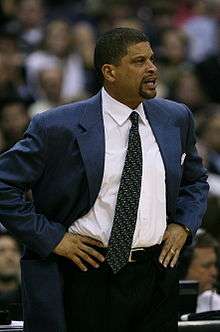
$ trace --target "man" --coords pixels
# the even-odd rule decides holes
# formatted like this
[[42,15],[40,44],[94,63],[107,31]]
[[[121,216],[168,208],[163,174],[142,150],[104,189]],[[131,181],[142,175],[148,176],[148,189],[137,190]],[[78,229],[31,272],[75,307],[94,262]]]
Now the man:
[[[21,303],[20,280],[20,249],[17,242],[11,235],[3,233],[4,234],[0,234],[0,310],[10,309],[11,313],[13,319],[22,319],[22,316],[20,312]],[[14,310],[20,310],[18,311]]]
[[6,145],[7,149],[8,149],[18,141],[22,136],[24,131],[27,127],[29,122],[29,118],[27,112],[26,106],[22,99],[16,97],[10,99],[10,98],[5,100],[1,108],[0,119],[2,131],[6,141]]
[[59,66],[54,66],[46,69],[42,69],[39,73],[39,81],[43,96],[40,98],[34,103],[29,107],[28,112],[31,117],[31,118],[37,114],[42,112],[50,108],[57,106],[61,104],[61,91],[62,81],[63,77],[62,70]]
[[182,258],[185,268],[185,273],[184,278],[187,280],[197,280],[199,283],[199,294],[197,304],[197,312],[207,311],[214,310],[220,310],[220,296],[216,292],[217,277],[218,277],[217,261],[218,259],[217,254],[219,247],[216,241],[208,233],[204,232],[196,236],[195,243],[191,247],[187,248]]
[[[157,72],[153,52],[145,35],[137,29],[118,28],[104,34],[97,43],[95,53],[95,66],[105,88],[91,99],[40,114],[33,119],[23,139],[2,157],[0,163],[0,217],[5,226],[17,235],[26,245],[26,251],[21,261],[24,299],[25,331],[65,331],[65,322],[68,331],[137,331],[177,331],[177,321],[176,304],[178,289],[177,275],[175,266],[181,249],[189,235],[189,241],[199,226],[206,207],[206,198],[208,189],[206,173],[196,152],[192,116],[186,106],[160,99],[155,99]],[[33,205],[23,200],[23,193],[32,187],[34,201]]]
[[6,298],[10,293],[18,290],[20,283],[20,268],[19,264],[20,256],[20,251],[16,240],[7,234],[0,234],[0,304],[5,294]]

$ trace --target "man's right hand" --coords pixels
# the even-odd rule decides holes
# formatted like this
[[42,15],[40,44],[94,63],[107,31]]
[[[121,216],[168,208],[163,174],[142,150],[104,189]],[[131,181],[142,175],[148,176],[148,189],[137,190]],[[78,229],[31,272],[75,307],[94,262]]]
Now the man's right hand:
[[84,236],[77,234],[65,233],[64,237],[60,242],[55,248],[53,252],[58,255],[63,256],[71,260],[83,271],[87,271],[87,267],[83,263],[85,262],[89,263],[92,267],[98,268],[100,264],[96,261],[103,262],[106,258],[93,248],[92,246],[103,247],[103,243],[99,241],[86,236]]

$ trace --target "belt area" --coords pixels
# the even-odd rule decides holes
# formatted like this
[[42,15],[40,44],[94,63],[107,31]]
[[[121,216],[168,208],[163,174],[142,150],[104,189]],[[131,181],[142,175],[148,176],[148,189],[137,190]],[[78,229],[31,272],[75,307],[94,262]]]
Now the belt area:
[[[131,263],[142,261],[143,261],[147,258],[145,257],[159,257],[159,255],[161,251],[161,245],[157,244],[156,245],[148,247],[143,247],[135,248],[131,249],[129,256],[128,262]],[[94,248],[104,256],[106,256],[108,251],[108,248],[106,247],[96,247]]]

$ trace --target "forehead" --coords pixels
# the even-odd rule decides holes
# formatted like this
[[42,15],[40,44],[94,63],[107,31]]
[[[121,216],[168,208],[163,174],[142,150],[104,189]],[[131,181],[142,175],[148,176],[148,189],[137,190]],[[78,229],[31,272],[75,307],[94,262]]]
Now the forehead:
[[137,55],[142,55],[151,56],[153,53],[149,42],[141,42],[139,43],[130,45],[127,49],[127,56],[132,57],[139,56]]
[[216,253],[214,249],[215,248],[208,247],[206,248],[195,248],[194,257],[194,261],[201,262],[206,262],[212,260],[216,260]]

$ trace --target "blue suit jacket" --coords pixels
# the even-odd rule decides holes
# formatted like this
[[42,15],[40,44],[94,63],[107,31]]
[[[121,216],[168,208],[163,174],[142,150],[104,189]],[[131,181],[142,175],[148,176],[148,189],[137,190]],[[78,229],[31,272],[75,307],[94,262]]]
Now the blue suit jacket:
[[[93,205],[100,190],[103,174],[105,146],[104,141],[104,131],[101,106],[101,94],[99,93],[89,100],[62,106],[36,116],[32,121],[22,140],[0,157],[0,219],[4,226],[25,243],[26,251],[21,261],[23,290],[24,299],[25,331],[32,332],[46,332],[65,331],[61,281],[56,258],[52,253],[53,249],[62,238],[67,228],[73,221],[87,213]],[[183,224],[190,228],[193,235],[200,225],[206,206],[208,186],[206,172],[196,151],[193,121],[191,114],[186,106],[162,99],[155,98],[144,102],[145,112],[159,146],[164,163],[166,173],[167,223],[174,222]],[[33,203],[25,201],[24,194],[31,187],[33,194]],[[186,154],[185,162],[181,165],[182,154]]]

